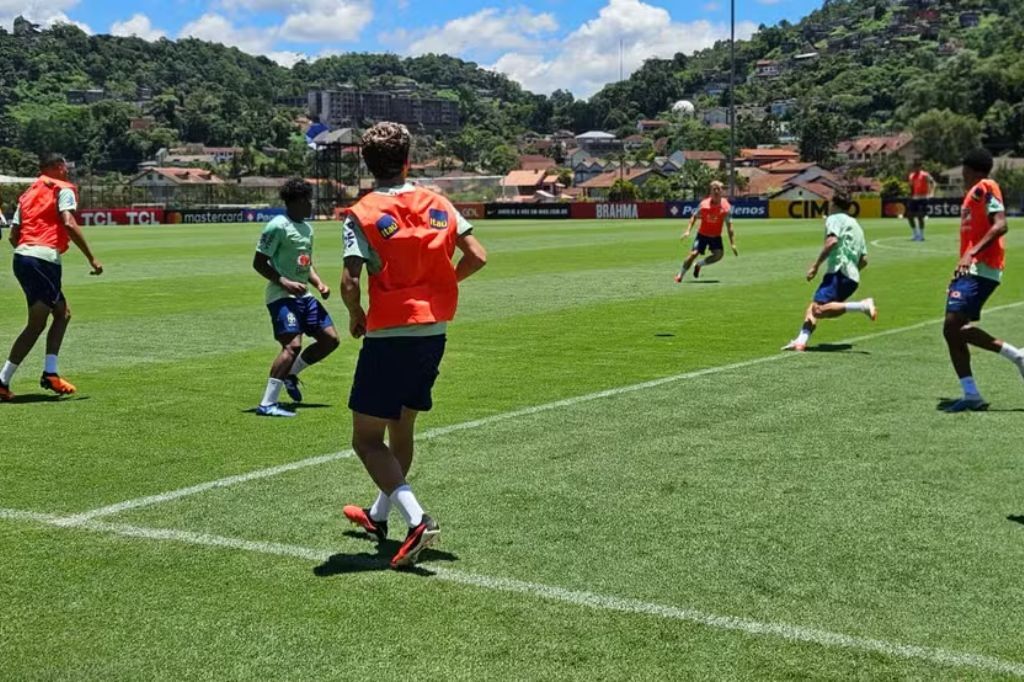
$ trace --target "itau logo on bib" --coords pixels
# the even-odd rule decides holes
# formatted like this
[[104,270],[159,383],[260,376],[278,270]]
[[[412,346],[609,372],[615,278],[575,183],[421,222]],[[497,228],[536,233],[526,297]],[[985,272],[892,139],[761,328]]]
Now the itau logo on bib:
[[297,262],[299,267],[308,268],[311,264],[311,258],[309,254],[305,253],[301,253],[298,257]]

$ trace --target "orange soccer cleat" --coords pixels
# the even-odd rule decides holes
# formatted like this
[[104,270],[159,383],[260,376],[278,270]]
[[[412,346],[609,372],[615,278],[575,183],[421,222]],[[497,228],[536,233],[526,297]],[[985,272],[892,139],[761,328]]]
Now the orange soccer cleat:
[[77,390],[75,386],[57,374],[47,373],[43,373],[40,380],[40,384],[41,388],[51,391],[59,395],[67,395],[74,394]]
[[369,509],[359,507],[355,505],[346,505],[343,509],[344,516],[355,525],[359,526],[379,542],[384,542],[387,537],[388,530],[386,521],[376,521],[370,518],[369,513]]
[[13,400],[15,396],[8,386],[0,382],[0,402],[9,402]]

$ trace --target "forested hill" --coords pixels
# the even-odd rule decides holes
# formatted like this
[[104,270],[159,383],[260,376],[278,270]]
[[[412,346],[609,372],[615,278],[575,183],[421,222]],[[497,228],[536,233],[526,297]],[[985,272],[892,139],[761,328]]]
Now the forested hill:
[[[401,88],[425,95],[458,99],[465,129],[445,141],[449,152],[469,162],[486,165],[487,156],[528,130],[544,133],[566,128],[579,132],[597,127],[624,134],[641,118],[662,117],[677,99],[694,99],[700,112],[727,103],[721,86],[728,81],[729,51],[727,42],[691,56],[649,60],[627,80],[609,85],[585,102],[562,90],[547,96],[530,94],[506,77],[453,57],[349,54],[283,68],[266,58],[250,56],[237,49],[190,39],[148,42],[135,38],[89,36],[71,25],[40,30],[20,19],[11,33],[0,29],[0,172],[30,172],[36,153],[57,148],[90,169],[129,171],[160,148],[196,141],[212,146],[295,146],[295,110],[281,101],[319,87]],[[790,101],[784,113],[775,112],[793,134],[804,137],[809,155],[828,150],[838,137],[911,128],[927,112],[939,133],[980,138],[995,149],[1024,152],[1024,2],[1018,0],[831,0],[800,22],[761,28],[751,40],[738,42],[738,104],[759,107]],[[677,121],[668,132],[674,145],[686,148],[723,147],[723,135],[693,121]],[[753,124],[741,112],[738,128],[742,145],[775,141],[780,128],[775,120]],[[112,99],[85,105],[66,104],[68,89],[103,88]],[[775,62],[779,74],[757,76],[758,61]],[[152,127],[133,130],[130,121],[142,115],[153,117]]]
[[[347,54],[285,68],[266,58],[251,56],[236,49],[191,39],[148,42],[140,39],[86,34],[74,26],[60,25],[43,31],[20,19],[11,33],[0,29],[0,171],[32,170],[33,154],[59,149],[75,160],[99,169],[129,171],[160,148],[186,142],[201,142],[211,146],[288,146],[294,135],[297,109],[279,103],[289,97],[304,96],[308,89],[352,84],[360,88],[383,88],[402,85],[424,96],[440,96],[460,100],[463,121],[500,136],[529,128],[543,128],[544,97],[532,96],[507,77],[452,57],[431,55],[405,59],[392,55]],[[67,104],[67,90],[105,89],[105,100],[85,105]],[[131,119],[152,115],[156,125],[146,130],[131,130]]]
[[[795,98],[797,106],[789,113],[797,132],[827,128],[842,136],[909,128],[920,115],[933,110],[948,110],[980,124],[985,143],[997,149],[1024,152],[1024,2],[1017,0],[832,0],[795,25],[787,22],[761,29],[748,41],[738,42],[738,104],[763,105]],[[668,101],[695,97],[700,108],[726,103],[727,96],[714,87],[729,80],[729,46],[724,42],[692,56],[649,62],[624,82],[609,85],[590,100],[591,109],[610,117],[610,125],[640,114],[651,116]],[[755,74],[759,60],[776,60],[781,75],[759,79]]]

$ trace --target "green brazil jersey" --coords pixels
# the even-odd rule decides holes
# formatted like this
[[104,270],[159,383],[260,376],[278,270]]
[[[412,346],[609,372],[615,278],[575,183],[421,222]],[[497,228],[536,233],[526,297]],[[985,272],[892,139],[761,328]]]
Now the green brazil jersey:
[[830,252],[826,266],[826,273],[839,273],[854,281],[859,282],[859,266],[861,259],[867,252],[865,237],[862,228],[854,218],[845,213],[838,213],[828,217],[826,224],[826,237],[833,236],[838,240],[836,247]]
[[[314,231],[311,225],[305,221],[296,222],[285,216],[277,216],[267,224],[262,233],[257,248],[257,252],[267,256],[275,269],[282,277],[308,285],[312,264]],[[268,282],[266,289],[266,304],[284,298],[296,298],[275,282]]]

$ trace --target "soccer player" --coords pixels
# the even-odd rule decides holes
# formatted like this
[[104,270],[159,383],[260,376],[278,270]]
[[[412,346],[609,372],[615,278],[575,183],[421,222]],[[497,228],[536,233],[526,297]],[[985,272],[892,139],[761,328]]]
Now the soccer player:
[[1014,363],[1024,376],[1024,357],[1020,350],[1001,340],[994,338],[973,324],[980,320],[982,307],[1001,282],[1005,261],[1004,236],[1008,229],[1001,191],[997,183],[988,177],[994,165],[993,156],[985,148],[969,152],[963,163],[966,194],[961,209],[960,258],[947,294],[946,315],[943,330],[952,363],[964,393],[963,397],[944,408],[948,412],[982,411],[988,408],[972,375],[969,344],[998,354]]
[[[472,234],[472,225],[443,197],[407,182],[411,137],[404,125],[385,121],[370,128],[363,136],[362,156],[376,181],[376,189],[348,210],[343,230],[345,248],[341,293],[350,316],[349,328],[353,338],[365,337],[355,372],[349,404],[353,414],[353,446],[378,490],[377,498],[368,509],[351,504],[342,509],[345,516],[379,541],[386,540],[389,511],[395,505],[410,530],[391,562],[393,568],[411,565],[441,531],[436,521],[424,512],[406,479],[413,460],[414,428],[418,413],[432,409],[432,391],[445,348],[447,323],[455,317],[459,284],[486,265],[486,251]],[[360,281],[364,264],[369,272],[369,312],[364,312],[360,300]],[[463,253],[456,267],[451,260],[457,247]]]
[[675,277],[675,282],[680,283],[694,261],[708,250],[712,251],[710,257],[700,260],[694,268],[693,277],[699,278],[702,268],[717,262],[722,259],[724,251],[722,237],[723,223],[727,229],[731,248],[734,254],[738,256],[729,201],[723,197],[724,185],[720,182],[716,181],[711,184],[711,194],[701,202],[698,211],[693,214],[681,239],[685,242],[689,237],[695,223],[699,219],[701,224],[695,241],[679,272]]
[[852,204],[850,196],[839,191],[830,202],[831,213],[827,220],[824,246],[805,276],[811,282],[816,276],[822,264],[827,262],[825,274],[805,314],[804,322],[796,338],[786,345],[782,350],[804,351],[820,319],[840,317],[848,312],[861,312],[873,321],[877,320],[877,310],[873,299],[869,298],[854,302],[845,302],[858,290],[861,270],[867,267],[866,242],[861,225],[849,214]]
[[76,393],[76,387],[58,373],[58,356],[72,315],[62,288],[62,255],[73,241],[90,263],[92,275],[101,275],[104,267],[94,256],[73,214],[77,209],[77,188],[68,181],[68,170],[64,158],[58,155],[45,155],[40,164],[41,175],[19,199],[8,240],[14,247],[13,266],[14,275],[25,293],[28,309],[27,325],[13,344],[8,359],[0,370],[0,401],[11,401],[14,397],[10,386],[15,373],[47,326],[48,318],[53,317],[46,339],[45,363],[39,386],[60,395]]
[[916,160],[908,179],[911,191],[911,197],[907,211],[907,216],[912,232],[912,241],[925,241],[924,232],[927,214],[927,200],[933,196],[936,184],[934,178],[924,169],[920,160]]
[[[331,290],[320,278],[314,266],[313,255],[314,230],[307,220],[312,215],[312,187],[301,179],[291,179],[281,189],[280,196],[286,207],[286,215],[276,217],[267,224],[262,233],[253,260],[253,268],[267,280],[266,300],[276,340],[281,344],[281,351],[273,362],[264,395],[257,409],[258,416],[293,417],[297,414],[280,406],[280,392],[283,387],[295,403],[303,401],[298,378],[300,372],[331,354],[339,345],[339,338],[330,315],[308,290],[310,283],[326,301]],[[302,351],[302,338],[304,334],[315,339],[315,343]]]

